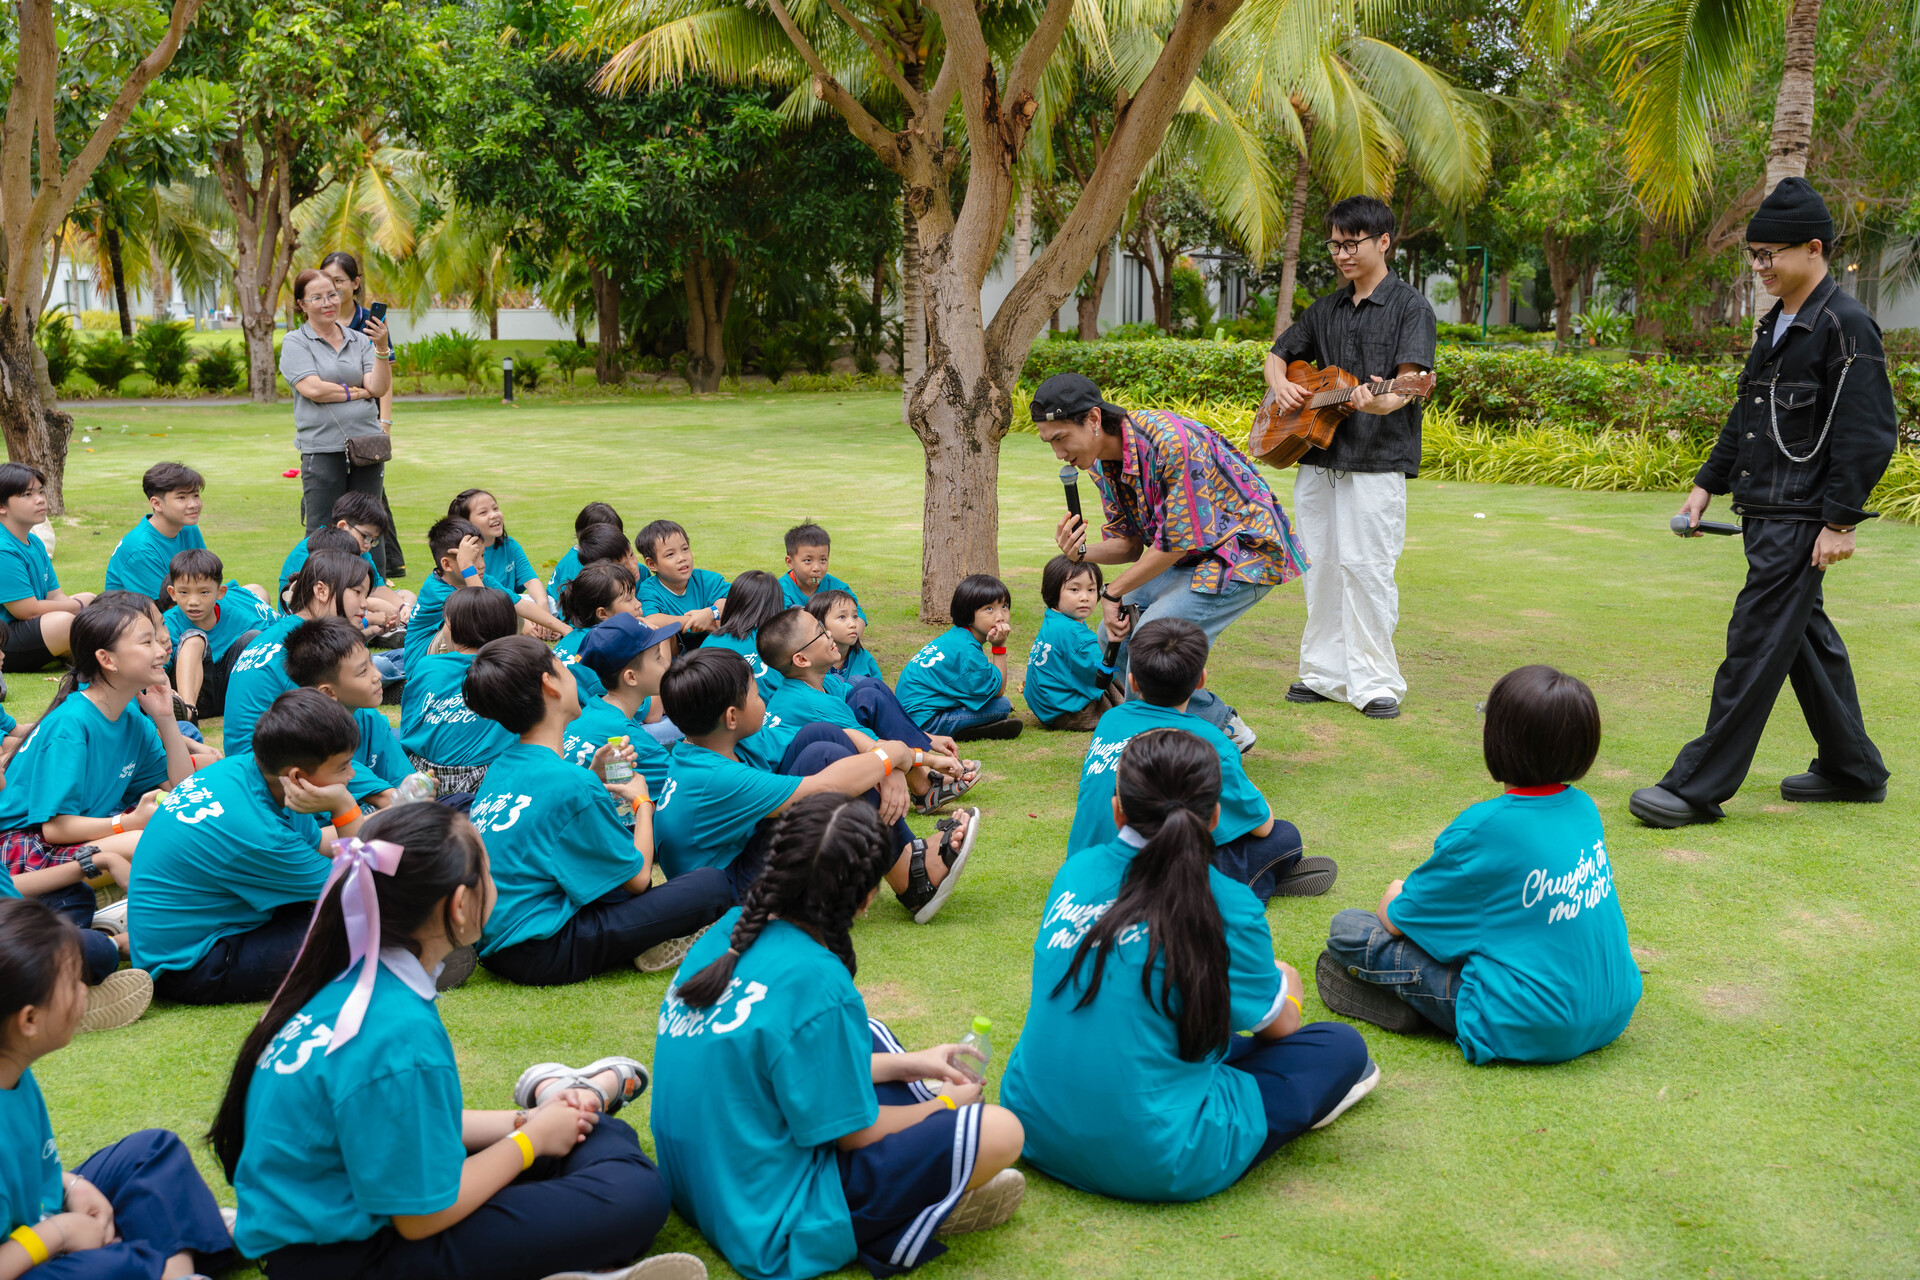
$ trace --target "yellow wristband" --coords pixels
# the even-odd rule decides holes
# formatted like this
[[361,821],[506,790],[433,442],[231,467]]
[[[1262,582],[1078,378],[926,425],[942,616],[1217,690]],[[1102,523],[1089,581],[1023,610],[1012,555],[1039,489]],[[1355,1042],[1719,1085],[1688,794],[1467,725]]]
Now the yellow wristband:
[[943,1103],[948,1110],[953,1111],[957,1111],[958,1105],[952,1097],[948,1095],[942,1094],[937,1096],[939,1101]]
[[1294,1004],[1298,1013],[1304,1018],[1304,1009],[1301,1001],[1299,997],[1290,993],[1284,998]]
[[522,1130],[516,1129],[511,1135],[512,1141],[519,1146],[522,1155],[523,1165],[523,1171],[531,1167],[535,1160],[536,1156],[534,1147],[528,1135]]
[[19,1244],[28,1254],[32,1265],[37,1266],[47,1262],[52,1254],[38,1234],[31,1227],[21,1226],[13,1231],[9,1238]]

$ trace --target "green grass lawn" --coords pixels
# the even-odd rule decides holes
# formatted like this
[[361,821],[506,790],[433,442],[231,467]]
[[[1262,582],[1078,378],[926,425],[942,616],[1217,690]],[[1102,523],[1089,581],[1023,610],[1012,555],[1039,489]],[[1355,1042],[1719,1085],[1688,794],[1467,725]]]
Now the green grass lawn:
[[[1790,696],[1782,701],[1745,790],[1719,826],[1655,833],[1629,820],[1624,804],[1700,726],[1742,560],[1729,540],[1678,541],[1665,532],[1674,497],[1421,482],[1411,485],[1399,648],[1412,689],[1401,720],[1373,722],[1344,707],[1286,705],[1304,610],[1297,585],[1280,589],[1229,633],[1209,678],[1262,735],[1246,764],[1273,803],[1342,874],[1323,900],[1276,900],[1269,913],[1278,952],[1309,974],[1335,909],[1373,906],[1386,880],[1412,869],[1458,810],[1495,792],[1481,765],[1475,704],[1503,671],[1530,661],[1560,664],[1594,685],[1608,732],[1588,786],[1608,823],[1616,883],[1647,983],[1637,1016],[1616,1045],[1565,1066],[1468,1068],[1450,1043],[1368,1034],[1385,1083],[1337,1125],[1296,1141],[1229,1191],[1193,1206],[1136,1206],[1082,1194],[1029,1170],[1030,1195],[1010,1226],[958,1241],[931,1276],[1493,1277],[1642,1276],[1887,1277],[1920,1271],[1916,1073],[1916,751],[1915,527],[1868,525],[1858,557],[1833,572],[1828,606],[1853,649],[1867,720],[1896,777],[1887,805],[1827,808],[1780,804],[1775,782],[1805,767],[1812,747]],[[889,673],[933,631],[917,622],[921,456],[890,395],[791,395],[506,407],[480,400],[401,406],[388,482],[417,585],[427,525],[462,486],[489,485],[538,566],[567,548],[577,507],[601,497],[638,524],[667,515],[690,527],[697,562],[727,572],[780,568],[780,533],[811,516],[835,534],[834,572],[855,584],[876,624],[869,640]],[[932,927],[916,928],[888,901],[855,931],[868,1006],[913,1045],[957,1038],[973,1014],[991,1015],[1002,1056],[1022,1025],[1037,917],[1068,830],[1085,735],[1030,732],[1014,744],[984,744],[983,840],[962,888]],[[299,531],[289,409],[83,407],[56,563],[69,589],[97,588],[115,538],[143,513],[137,478],[153,460],[184,458],[208,475],[206,537],[242,581],[270,581]],[[68,1163],[140,1126],[202,1133],[254,1008],[155,1008],[136,1026],[83,1039],[39,1070]],[[520,990],[482,973],[441,1002],[473,1107],[500,1106],[526,1063],[623,1052],[648,1061],[666,975],[614,974],[571,989]],[[1060,494],[1054,459],[1031,434],[1005,442],[1001,488],[1004,575],[1015,590],[1015,654],[1030,639]],[[11,710],[24,719],[45,703],[51,680],[16,677]],[[677,1217],[656,1246],[691,1250],[732,1274]],[[231,1195],[202,1149],[202,1166],[224,1200]],[[628,1113],[645,1134],[646,1099]]]

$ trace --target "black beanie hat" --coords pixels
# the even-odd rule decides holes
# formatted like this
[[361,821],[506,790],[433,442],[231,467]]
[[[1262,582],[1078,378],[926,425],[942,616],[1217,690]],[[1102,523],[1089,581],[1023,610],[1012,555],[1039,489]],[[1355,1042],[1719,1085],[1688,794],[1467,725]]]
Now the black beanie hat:
[[1824,253],[1831,253],[1835,237],[1835,224],[1821,196],[1804,178],[1790,176],[1782,179],[1760,205],[1747,226],[1746,238],[1749,243],[1777,243],[1796,245],[1814,239],[1821,240]]

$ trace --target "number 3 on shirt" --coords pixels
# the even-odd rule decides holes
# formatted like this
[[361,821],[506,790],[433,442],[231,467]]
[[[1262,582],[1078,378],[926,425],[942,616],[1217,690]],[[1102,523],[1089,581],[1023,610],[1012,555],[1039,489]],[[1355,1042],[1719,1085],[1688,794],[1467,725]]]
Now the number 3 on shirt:
[[756,981],[750,981],[746,984],[745,993],[734,1005],[734,1015],[728,1022],[711,1024],[710,1030],[716,1033],[726,1033],[738,1028],[748,1019],[752,1007],[768,995],[768,988]]

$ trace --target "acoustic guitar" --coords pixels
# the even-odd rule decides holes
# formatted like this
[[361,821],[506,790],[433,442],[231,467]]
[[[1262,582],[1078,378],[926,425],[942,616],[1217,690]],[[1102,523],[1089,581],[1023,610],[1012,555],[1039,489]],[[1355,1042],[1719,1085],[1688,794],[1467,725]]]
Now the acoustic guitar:
[[[1281,412],[1271,390],[1255,415],[1248,451],[1261,462],[1280,469],[1292,466],[1311,448],[1328,448],[1340,423],[1354,411],[1350,397],[1361,381],[1339,367],[1316,368],[1304,361],[1294,361],[1287,366],[1288,381],[1307,388],[1314,394],[1293,412]],[[1373,395],[1397,394],[1420,400],[1432,394],[1436,375],[1429,371],[1401,375],[1391,380],[1375,379],[1368,384]]]

